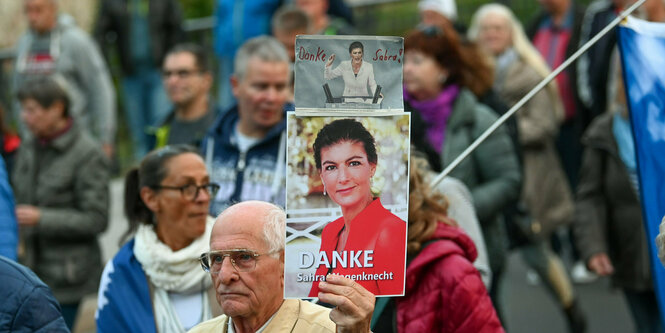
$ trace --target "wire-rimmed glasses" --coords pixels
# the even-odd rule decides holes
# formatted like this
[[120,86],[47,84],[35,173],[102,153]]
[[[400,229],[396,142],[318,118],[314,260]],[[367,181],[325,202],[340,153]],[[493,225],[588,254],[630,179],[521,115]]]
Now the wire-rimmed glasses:
[[250,250],[244,249],[234,249],[228,250],[212,251],[201,254],[199,260],[204,271],[216,275],[221,271],[223,264],[224,258],[228,257],[230,260],[234,268],[239,272],[248,272],[253,271],[256,267],[257,258],[262,255],[266,255],[278,252],[276,251],[260,254]]

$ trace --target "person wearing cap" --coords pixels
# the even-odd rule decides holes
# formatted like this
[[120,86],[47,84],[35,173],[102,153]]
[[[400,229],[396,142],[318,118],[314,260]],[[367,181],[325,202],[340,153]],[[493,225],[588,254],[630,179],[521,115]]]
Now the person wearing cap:
[[466,34],[467,27],[463,24],[457,21],[457,8],[455,0],[421,0],[418,4],[418,8],[420,13],[421,19],[420,23],[425,26],[435,26],[448,25],[452,24],[456,31],[462,35]]

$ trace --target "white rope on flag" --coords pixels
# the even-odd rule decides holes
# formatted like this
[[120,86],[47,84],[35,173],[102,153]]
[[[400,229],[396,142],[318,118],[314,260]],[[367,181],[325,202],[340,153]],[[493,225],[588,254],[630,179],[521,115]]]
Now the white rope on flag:
[[434,189],[444,178],[467,157],[488,137],[500,126],[536,94],[565,69],[612,29],[645,2],[647,0],[638,0],[632,5],[618,16],[602,30],[586,43],[571,56],[545,78],[537,85],[508,111],[504,114],[481,135],[434,179],[430,185]]

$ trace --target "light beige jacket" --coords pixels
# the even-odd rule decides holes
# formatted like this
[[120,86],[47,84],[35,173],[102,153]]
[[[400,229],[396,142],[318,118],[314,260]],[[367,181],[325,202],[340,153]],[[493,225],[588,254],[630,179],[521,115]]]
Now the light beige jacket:
[[[329,317],[330,313],[330,309],[314,304],[310,302],[296,299],[286,299],[275,315],[270,321],[268,325],[261,333],[286,332],[295,332],[330,333],[335,332],[336,327]],[[202,323],[191,329],[188,333],[198,333],[217,332],[228,333],[228,318],[225,314]]]

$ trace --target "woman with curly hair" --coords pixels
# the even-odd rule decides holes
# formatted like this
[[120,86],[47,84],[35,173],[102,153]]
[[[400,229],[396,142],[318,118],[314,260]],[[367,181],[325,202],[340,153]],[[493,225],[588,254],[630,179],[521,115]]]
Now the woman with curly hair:
[[[504,332],[486,289],[477,270],[472,263],[478,254],[472,239],[447,216],[448,204],[442,195],[432,192],[424,180],[425,160],[412,157],[409,187],[409,210],[407,252],[409,262],[406,276],[405,297],[396,298],[394,304],[389,303],[378,318],[374,331],[419,332]],[[377,304],[376,309],[381,305],[381,299]],[[394,314],[397,318],[390,318]]]

